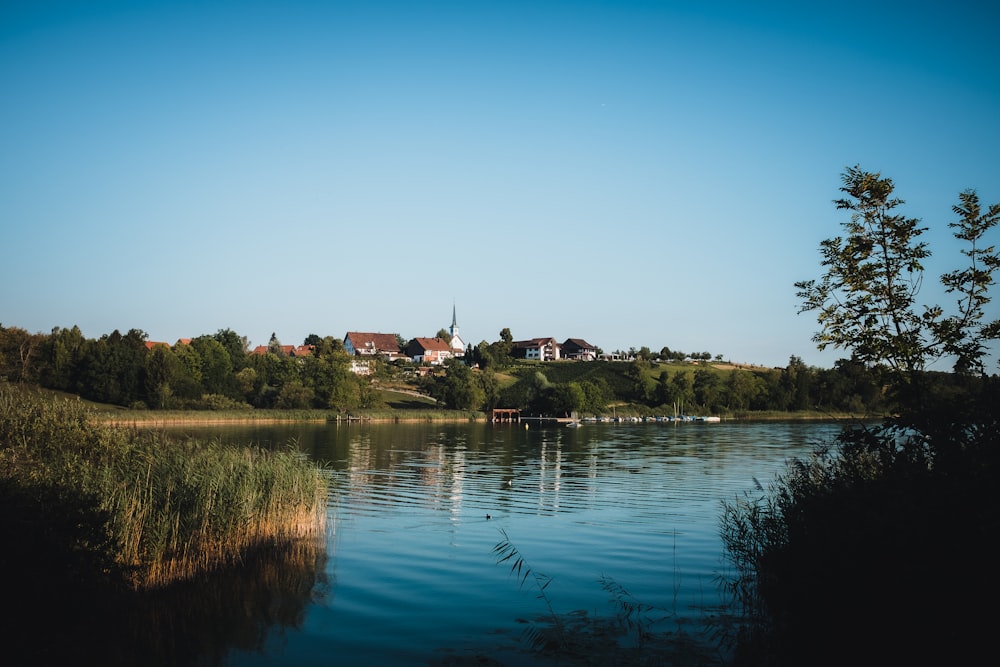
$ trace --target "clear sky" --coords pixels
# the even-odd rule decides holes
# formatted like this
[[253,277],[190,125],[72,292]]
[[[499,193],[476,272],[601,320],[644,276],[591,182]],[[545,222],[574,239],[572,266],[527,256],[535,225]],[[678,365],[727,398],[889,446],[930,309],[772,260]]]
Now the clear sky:
[[328,1],[140,2],[5,0],[0,5],[0,323],[39,332],[78,324],[87,338],[137,328],[166,343],[229,328],[261,345],[275,332],[283,344],[298,344],[311,333],[341,337],[349,330],[429,337],[450,324],[454,304],[465,342],[494,341],[507,326],[515,338],[582,338],[608,351],[642,346],[718,354],[737,362],[784,365],[791,354],[825,367],[843,353],[818,353],[809,338],[817,327],[814,314],[798,315],[794,281],[820,276],[818,242],[838,234],[845,216],[833,207],[844,168],[855,165],[893,178],[907,214],[923,219],[933,251],[923,300],[950,303],[933,293],[937,275],[961,265],[947,228],[959,191],[975,187],[985,205],[1000,201],[1000,5],[994,2],[764,2]]

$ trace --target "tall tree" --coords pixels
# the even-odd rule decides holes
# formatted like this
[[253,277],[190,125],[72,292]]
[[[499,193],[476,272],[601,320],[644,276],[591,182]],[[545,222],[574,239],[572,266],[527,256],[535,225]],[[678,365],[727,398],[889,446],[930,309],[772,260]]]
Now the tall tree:
[[144,376],[144,382],[145,402],[150,408],[161,409],[169,407],[173,392],[172,386],[175,369],[181,366],[170,348],[165,345],[156,345],[150,352],[147,359]]
[[692,375],[685,371],[673,373],[670,379],[670,390],[671,400],[677,410],[683,413],[686,404],[689,404],[694,399],[693,380]]
[[284,353],[282,349],[282,345],[279,339],[277,338],[276,333],[272,332],[267,348],[268,348],[268,353],[274,354],[280,356],[284,356]]
[[804,410],[810,408],[810,388],[812,376],[809,369],[800,357],[792,355],[787,366],[781,372],[780,381],[783,397],[783,405],[781,409]]
[[204,393],[224,395],[234,399],[239,396],[233,373],[233,364],[227,349],[217,338],[210,336],[201,336],[191,341],[191,346],[197,353],[201,360],[201,379]]
[[717,407],[721,386],[721,382],[719,376],[715,373],[706,369],[699,369],[694,372],[693,387],[694,395],[696,402],[704,408],[710,410]]
[[249,349],[249,344],[248,339],[244,336],[240,336],[232,330],[227,328],[219,330],[214,336],[217,341],[222,344],[228,353],[234,370],[242,369],[246,364],[246,359]]
[[956,238],[969,244],[968,248],[960,251],[968,257],[969,267],[944,274],[940,280],[948,292],[957,295],[956,313],[935,322],[934,332],[942,345],[942,353],[956,357],[955,369],[961,372],[976,370],[984,372],[982,359],[986,352],[985,342],[1000,338],[1000,320],[983,323],[984,307],[991,301],[987,291],[994,283],[993,274],[1000,266],[1000,259],[993,244],[982,248],[980,244],[985,233],[1000,221],[1000,203],[991,205],[985,213],[981,211],[978,195],[974,190],[967,190],[959,194],[960,204],[953,206],[953,212],[961,218],[958,222],[949,223]]
[[919,226],[919,220],[896,212],[903,200],[893,196],[895,187],[893,181],[855,166],[844,171],[841,190],[846,196],[834,202],[838,209],[851,212],[850,220],[842,223],[847,235],[822,241],[820,247],[824,272],[820,279],[796,282],[797,294],[802,301],[800,312],[817,311],[820,329],[812,338],[821,350],[829,347],[850,349],[857,360],[867,364],[885,364],[904,380],[925,368],[927,363],[944,355],[955,355],[957,370],[980,369],[986,342],[1000,337],[1000,323],[981,321],[998,260],[993,247],[980,247],[981,238],[1000,219],[1000,205],[994,205],[983,215],[974,191],[963,192],[955,209],[962,221],[950,225],[958,229],[955,237],[970,244],[971,249],[963,252],[970,258],[971,268],[947,274],[941,278],[947,289],[960,295],[956,314],[945,318],[941,307],[934,305],[918,307],[917,298],[923,279],[923,261],[932,253],[920,238],[926,227]]
[[480,384],[476,381],[470,368],[458,360],[452,358],[445,361],[446,372],[441,389],[441,395],[446,406],[451,409],[468,410],[481,408],[485,399],[485,393]]
[[740,369],[735,369],[730,372],[726,380],[725,386],[730,408],[740,410],[750,408],[762,391],[762,383],[753,373]]
[[43,345],[42,355],[42,367],[40,371],[40,383],[44,386],[55,389],[64,390],[70,390],[74,388],[74,379],[85,342],[84,336],[77,325],[69,329],[55,327],[45,341]]
[[22,383],[26,382],[33,383],[37,381],[37,372],[36,365],[45,337],[40,334],[32,334],[25,330],[17,327],[5,328],[0,324],[0,376]]

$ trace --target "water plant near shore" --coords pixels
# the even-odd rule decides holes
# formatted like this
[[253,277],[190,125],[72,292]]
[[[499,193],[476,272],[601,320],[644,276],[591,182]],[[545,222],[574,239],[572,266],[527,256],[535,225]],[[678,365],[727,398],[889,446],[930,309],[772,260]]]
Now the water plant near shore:
[[[87,410],[71,401],[46,399],[0,384],[0,480],[6,496],[28,499],[25,488],[46,489],[49,500],[44,512],[32,512],[22,503],[16,516],[6,511],[2,519],[60,543],[67,558],[92,558],[96,550],[103,553],[93,577],[111,576],[136,590],[159,587],[241,562],[253,550],[303,539],[316,539],[323,535],[326,513],[326,485],[320,469],[296,452],[225,446],[211,442],[175,442],[156,432],[94,422]],[[83,513],[85,518],[61,528],[51,522],[61,509],[65,513]],[[88,531],[77,530],[82,523],[90,527]],[[28,553],[21,564],[31,564]]]
[[[534,589],[537,598],[544,603],[547,612],[526,627],[524,636],[531,649],[542,656],[556,658],[560,664],[573,665],[609,664],[656,665],[675,664],[720,665],[725,663],[722,653],[712,642],[697,634],[683,630],[676,612],[642,602],[612,577],[602,574],[599,580],[601,588],[607,592],[615,613],[609,618],[579,610],[564,614],[557,613],[548,590],[553,578],[534,569],[511,541],[505,530],[500,529],[502,539],[491,549],[498,565],[507,565],[511,575],[516,577],[520,589]],[[678,624],[673,632],[662,626],[670,621]],[[675,570],[675,587],[678,574]]]

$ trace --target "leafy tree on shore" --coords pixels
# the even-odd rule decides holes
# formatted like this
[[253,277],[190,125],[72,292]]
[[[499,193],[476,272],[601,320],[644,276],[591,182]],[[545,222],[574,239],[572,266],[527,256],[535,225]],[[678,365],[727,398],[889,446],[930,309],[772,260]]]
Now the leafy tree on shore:
[[732,370],[726,380],[725,390],[730,410],[745,410],[751,407],[760,395],[762,391],[761,381],[752,373],[739,369]]
[[43,336],[36,334],[32,334],[23,329],[16,327],[10,327],[6,328],[0,325],[0,376],[19,383],[32,383],[37,381],[38,371],[38,359],[44,340]]
[[710,371],[700,367],[694,374],[693,385],[694,398],[696,403],[706,409],[711,410],[715,408],[719,403],[720,396],[722,387],[718,375]]
[[223,395],[233,397],[237,395],[233,372],[233,364],[227,349],[213,336],[201,336],[192,340],[190,344],[200,359],[203,393]]
[[[728,587],[746,611],[748,623],[739,648],[749,661],[772,665],[873,663],[966,664],[992,648],[993,624],[978,609],[982,599],[993,599],[1000,590],[993,577],[978,578],[975,585],[952,585],[940,579],[949,573],[990,571],[994,558],[990,537],[1000,528],[996,486],[1000,470],[1000,380],[983,375],[986,343],[998,338],[998,323],[983,320],[994,272],[1000,265],[992,245],[983,247],[984,236],[1000,216],[998,205],[983,214],[972,190],[961,193],[955,237],[968,243],[969,269],[946,274],[941,282],[960,297],[951,316],[938,306],[917,304],[923,261],[931,254],[917,220],[899,215],[892,180],[856,167],[846,170],[837,207],[852,213],[845,235],[821,243],[823,277],[796,283],[805,311],[817,311],[820,329],[813,338],[821,349],[830,345],[852,351],[852,360],[837,369],[846,380],[854,370],[861,392],[874,370],[896,387],[898,415],[879,425],[845,429],[831,446],[820,447],[811,458],[792,462],[786,473],[759,494],[725,504],[722,535],[736,572]],[[956,374],[930,382],[926,365],[943,356],[954,357]]]
[[64,391],[72,390],[74,386],[74,376],[85,342],[84,336],[77,325],[67,329],[56,327],[46,339],[41,352],[41,367],[38,381],[45,386]]
[[249,351],[249,344],[246,336],[241,336],[231,329],[226,328],[218,331],[214,334],[214,338],[224,347],[228,354],[234,371],[238,371],[244,367],[246,363],[246,358]]
[[675,405],[682,412],[685,406],[690,406],[694,400],[693,379],[689,373],[685,372],[674,373],[671,377],[670,386],[671,404]]
[[461,410],[476,410],[482,408],[485,398],[485,392],[481,386],[476,380],[470,368],[459,360],[450,357],[445,363],[446,373],[437,383],[436,396],[447,408]]
[[841,191],[848,196],[834,201],[838,209],[851,211],[851,219],[843,224],[846,235],[821,242],[822,265],[826,270],[820,279],[796,282],[803,312],[817,311],[820,330],[812,337],[821,350],[829,347],[850,349],[854,358],[866,364],[886,364],[903,380],[924,369],[928,361],[953,354],[957,371],[981,370],[986,342],[1000,338],[1000,320],[984,322],[984,307],[990,300],[988,291],[1000,262],[993,246],[982,247],[983,236],[1000,220],[1000,204],[994,204],[983,214],[976,191],[968,190],[960,194],[960,204],[952,208],[962,219],[948,226],[956,228],[955,237],[970,246],[962,251],[969,259],[969,268],[942,275],[942,281],[948,292],[957,294],[956,311],[947,317],[939,305],[918,306],[917,299],[923,280],[923,261],[932,254],[920,237],[927,228],[919,226],[919,220],[895,212],[904,200],[894,197],[894,181],[856,167],[845,170]]

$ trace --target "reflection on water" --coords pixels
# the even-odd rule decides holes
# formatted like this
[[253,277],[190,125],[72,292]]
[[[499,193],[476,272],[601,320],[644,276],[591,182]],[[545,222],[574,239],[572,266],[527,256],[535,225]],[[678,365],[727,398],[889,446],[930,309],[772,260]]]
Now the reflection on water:
[[321,544],[301,542],[253,555],[242,569],[218,574],[204,580],[145,595],[137,599],[129,611],[129,623],[134,641],[120,644],[135,647],[135,654],[122,656],[121,664],[152,665],[223,664],[223,660],[230,650],[262,651],[269,636],[301,628],[308,605],[325,589],[325,557]]
[[22,619],[14,625],[22,631],[18,636],[11,635],[5,642],[5,664],[72,664],[165,666],[188,665],[222,665],[232,650],[261,651],[269,637],[301,627],[308,606],[325,590],[325,546],[314,542],[301,542],[252,554],[239,570],[218,573],[197,581],[143,594],[77,590],[73,584],[63,585],[57,596],[39,601],[40,616]]
[[[316,581],[326,581],[326,595],[313,599],[304,588],[310,577],[293,580],[297,613],[264,614],[275,609],[273,588],[249,607],[271,600],[249,619],[230,614],[228,630],[214,653],[202,640],[199,655],[224,658],[228,665],[325,665],[334,661],[347,664],[551,664],[526,651],[525,628],[538,631],[552,616],[539,596],[494,562],[493,549],[506,535],[532,569],[552,578],[545,592],[554,614],[570,627],[588,627],[603,640],[628,641],[610,632],[619,610],[601,581],[609,581],[664,618],[654,631],[683,631],[689,638],[717,614],[722,603],[716,581],[725,567],[718,530],[721,502],[771,479],[789,457],[800,455],[838,430],[834,424],[722,424],[589,425],[578,429],[481,424],[390,424],[292,425],[190,431],[190,435],[279,447],[293,446],[327,466],[332,483],[327,559]],[[208,608],[241,604],[232,597]],[[152,627],[162,620],[149,616]]]

